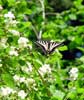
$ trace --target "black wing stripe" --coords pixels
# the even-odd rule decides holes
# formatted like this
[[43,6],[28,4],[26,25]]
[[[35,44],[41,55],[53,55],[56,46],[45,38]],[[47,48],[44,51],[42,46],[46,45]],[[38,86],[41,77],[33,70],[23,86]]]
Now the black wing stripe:
[[46,49],[44,45],[45,45],[45,42],[43,41],[36,41],[35,43],[41,48],[44,53],[44,54],[48,54],[47,53]]
[[63,42],[59,43],[53,42],[55,43],[51,43],[50,48],[50,53],[54,51],[55,49],[56,48],[63,44]]

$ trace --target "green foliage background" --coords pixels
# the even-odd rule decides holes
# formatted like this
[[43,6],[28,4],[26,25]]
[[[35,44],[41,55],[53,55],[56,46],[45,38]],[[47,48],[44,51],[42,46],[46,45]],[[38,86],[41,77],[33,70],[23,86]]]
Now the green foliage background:
[[[0,12],[0,42],[3,37],[4,38],[8,38],[6,43],[7,47],[3,48],[0,43],[0,57],[2,66],[0,68],[0,87],[7,86],[12,88],[16,90],[20,90],[22,89],[28,94],[26,98],[23,100],[76,100],[84,100],[84,56],[83,54],[80,58],[76,58],[75,60],[62,60],[62,55],[59,51],[70,50],[70,51],[76,48],[80,49],[83,53],[84,54],[84,25],[77,25],[75,26],[71,25],[70,21],[73,20],[78,20],[84,24],[84,5],[82,4],[83,0],[72,0],[74,1],[68,0],[67,1],[63,0],[63,2],[60,1],[59,7],[54,9],[51,2],[47,0],[44,0],[44,2],[42,6],[42,0],[0,0],[0,4],[3,8]],[[35,43],[34,43],[37,39],[36,34],[38,37],[38,33],[42,30],[42,39],[47,40],[59,41],[66,40],[72,41],[68,44],[70,45],[65,45],[61,47],[59,47],[57,52],[55,52],[48,56],[48,57],[42,54],[35,45]],[[33,78],[35,81],[36,86],[37,90],[34,90],[34,88],[26,86],[25,85],[24,83],[17,86],[16,82],[14,82],[13,77],[14,75],[18,75],[27,78]],[[10,10],[15,16],[15,21],[16,19],[19,23],[14,26],[5,22],[4,14],[8,13]],[[45,64],[50,64],[50,66],[52,70],[52,74],[50,75],[46,75],[43,77],[39,74],[38,69]],[[32,45],[32,49],[28,48],[19,48],[18,43],[19,42],[17,42],[20,37],[25,37],[29,40],[28,45]],[[78,68],[79,72],[78,73],[78,77],[76,81],[69,80],[69,72],[71,68],[73,68],[74,67]],[[30,62],[33,68],[33,70],[31,73],[27,73],[27,75],[23,70],[22,72],[22,67],[27,66],[25,62]],[[20,54],[17,56],[11,56],[9,55],[10,47],[14,46],[19,49],[18,53]],[[3,98],[0,94],[0,100],[4,100],[6,99],[4,98],[9,98],[5,100],[22,100],[15,95],[11,95],[10,97],[5,97],[2,99]],[[9,29],[18,31],[21,33],[20,36],[15,36],[11,34],[8,30],[11,30]],[[44,12],[45,18],[43,17],[43,10]],[[70,3],[69,7],[65,7],[69,5],[69,1]],[[57,2],[55,1],[53,0],[53,2]],[[44,7],[44,11],[43,9],[43,5]],[[59,11],[60,8],[60,13]],[[14,97],[15,99],[12,98]],[[13,99],[8,99],[11,98]]]

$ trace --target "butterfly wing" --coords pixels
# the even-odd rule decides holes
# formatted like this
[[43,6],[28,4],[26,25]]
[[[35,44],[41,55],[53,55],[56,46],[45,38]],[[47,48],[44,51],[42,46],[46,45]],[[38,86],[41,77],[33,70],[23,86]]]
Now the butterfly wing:
[[61,43],[47,41],[40,40],[35,42],[40,48],[41,48],[45,55],[50,54],[56,49],[54,48],[56,48],[63,44],[65,42],[59,42]]
[[53,52],[56,48],[63,44],[63,42],[58,43],[56,42],[50,42],[50,48],[49,49],[50,53],[49,54]]
[[48,43],[49,42],[40,40],[35,42],[40,48],[41,48],[45,55],[46,54],[47,54],[48,47]]

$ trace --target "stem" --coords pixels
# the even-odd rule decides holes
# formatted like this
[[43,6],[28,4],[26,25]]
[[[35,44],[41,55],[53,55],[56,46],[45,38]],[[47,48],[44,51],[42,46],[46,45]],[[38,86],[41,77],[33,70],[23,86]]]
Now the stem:
[[[41,4],[42,8],[42,12],[43,22],[45,19],[45,11],[44,0],[39,0]],[[44,25],[44,22],[43,23]]]
[[48,12],[46,12],[45,16],[46,14],[46,16],[49,15],[55,15],[55,16],[60,13]]
[[42,27],[38,35],[39,39],[41,39],[42,35],[42,29],[45,23],[45,9],[44,0],[39,0],[41,4],[42,8],[42,19],[43,17]]
[[36,35],[37,39],[39,39],[38,32],[34,26],[33,25],[31,26]]
[[43,84],[45,87],[47,91],[47,94],[49,97],[52,96],[52,95],[48,88],[47,89],[47,85],[41,74],[40,74],[38,70],[34,65],[33,63],[32,63],[36,71],[39,75],[40,79],[41,79]]
[[69,92],[67,91],[64,97],[63,96],[63,100],[67,100],[67,96]]
[[60,63],[58,58],[57,63],[59,71],[61,68]]

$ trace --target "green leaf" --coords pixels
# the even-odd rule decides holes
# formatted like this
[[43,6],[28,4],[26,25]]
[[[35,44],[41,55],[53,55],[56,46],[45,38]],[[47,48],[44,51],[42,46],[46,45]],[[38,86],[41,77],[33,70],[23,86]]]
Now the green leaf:
[[1,75],[3,82],[8,86],[14,88],[15,86],[12,76],[8,73],[5,73]]
[[25,26],[23,27],[30,27],[31,26],[31,22],[27,21],[29,22],[25,22],[21,23]]
[[77,18],[76,14],[70,14],[69,17],[71,20],[76,20]]
[[15,4],[15,0],[7,0],[8,2],[9,7],[10,6],[13,6]]
[[[63,98],[65,94],[65,93],[59,90],[55,90],[54,95],[53,93],[53,97],[57,99],[58,100],[63,100]],[[51,100],[53,100],[52,98]]]
[[79,88],[77,89],[78,93],[84,93],[84,88]]
[[24,66],[25,65],[25,61],[21,59],[18,60],[20,61],[18,61],[21,66]]
[[33,11],[30,9],[28,9],[24,12],[27,14],[31,15]]
[[58,48],[60,49],[58,50],[63,51],[68,49],[68,47],[67,46],[63,46]]
[[73,89],[68,93],[67,97],[71,99],[72,100],[76,99],[77,95],[77,91],[74,89],[73,91]]
[[0,36],[6,35],[5,34],[4,32],[1,28],[0,30]]
[[34,60],[33,59],[33,63],[37,68],[42,66],[42,62],[38,59]]

